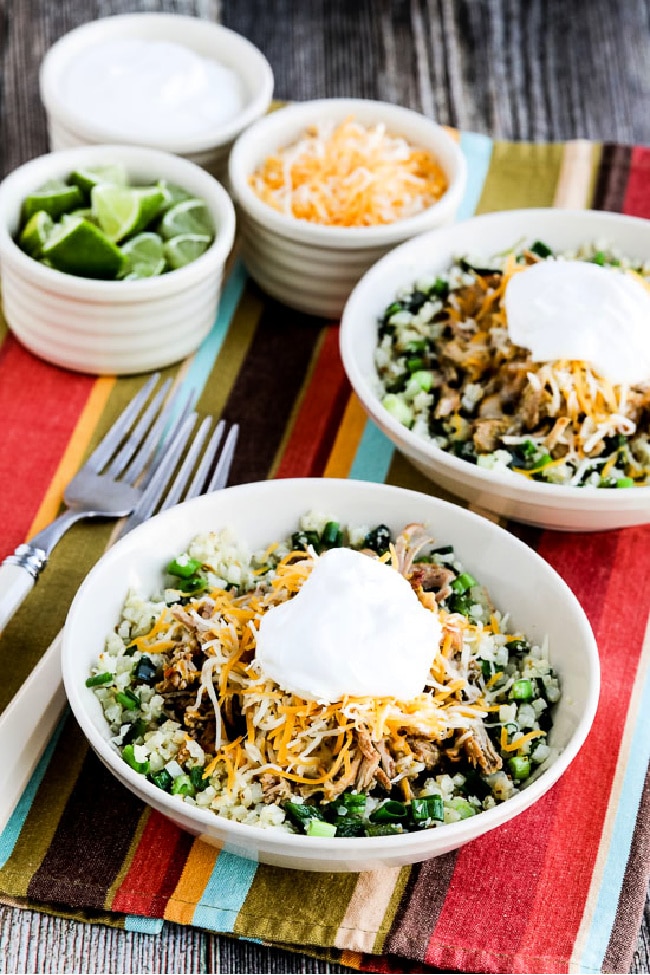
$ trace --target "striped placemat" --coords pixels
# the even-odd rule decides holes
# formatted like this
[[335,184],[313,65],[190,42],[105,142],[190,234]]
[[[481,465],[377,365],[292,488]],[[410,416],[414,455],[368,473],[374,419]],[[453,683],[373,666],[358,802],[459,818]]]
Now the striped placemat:
[[[512,527],[559,571],[584,605],[600,647],[603,679],[599,711],[586,745],[565,776],[534,808],[501,828],[455,852],[416,866],[357,875],[309,874],[261,866],[203,844],[147,808],[116,783],[88,751],[72,718],[63,720],[0,838],[0,901],[139,930],[162,932],[166,919],[236,936],[263,940],[369,971],[424,971],[431,967],[469,972],[627,972],[634,951],[650,869],[650,701],[648,621],[650,606],[650,527],[604,533],[569,535]],[[199,409],[239,422],[245,432],[237,452],[231,483],[287,476],[349,476],[436,492],[367,419],[346,381],[338,354],[338,326],[290,312],[264,297],[250,282],[235,255],[214,329],[195,356],[171,371],[193,393]],[[55,515],[62,488],[80,461],[143,381],[143,377],[117,379],[74,375],[34,359],[5,330],[0,348],[0,559]],[[491,210],[530,206],[593,207],[650,217],[650,149],[577,142],[554,145],[496,143],[477,134],[460,135],[471,177],[459,217]],[[0,637],[0,714],[61,628],[73,592],[110,540],[111,525],[80,523],[62,539],[36,588]]]

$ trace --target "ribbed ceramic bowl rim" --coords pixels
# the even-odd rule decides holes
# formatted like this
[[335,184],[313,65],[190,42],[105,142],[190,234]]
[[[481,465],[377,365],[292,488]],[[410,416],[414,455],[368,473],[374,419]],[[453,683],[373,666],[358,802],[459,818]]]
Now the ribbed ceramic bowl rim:
[[[378,261],[364,274],[350,294],[341,318],[340,347],[344,367],[352,386],[368,413],[391,432],[391,438],[397,444],[403,443],[409,452],[454,475],[458,481],[466,481],[470,477],[494,494],[497,488],[502,488],[511,497],[520,496],[522,501],[560,507],[565,503],[589,502],[590,507],[602,510],[617,507],[622,509],[647,507],[650,521],[650,486],[619,490],[607,490],[590,486],[579,487],[532,481],[522,475],[515,480],[514,475],[486,469],[462,460],[411,432],[385,409],[365,377],[353,350],[352,336],[358,306],[364,295],[391,265],[407,259],[408,255],[429,247],[433,253],[437,244],[444,241],[446,228],[436,228],[398,246]],[[491,212],[462,221],[463,226],[498,220],[506,214],[515,220],[523,215],[558,213],[558,220],[569,221],[573,218],[615,223],[627,222],[647,226],[650,238],[650,222],[642,218],[601,211],[546,208],[532,208],[521,210]]]
[[[389,245],[414,236],[430,228],[432,219],[452,219],[464,193],[467,176],[467,165],[461,148],[441,126],[416,111],[385,102],[362,99],[321,99],[286,106],[258,120],[238,137],[232,149],[229,164],[229,178],[236,200],[250,216],[278,235],[303,243],[342,249],[376,245]],[[292,137],[298,123],[305,127],[321,119],[333,118],[343,120],[347,115],[369,110],[378,121],[384,118],[395,134],[400,134],[398,119],[409,120],[429,130],[435,139],[454,158],[455,174],[447,172],[450,182],[447,190],[439,201],[416,215],[386,224],[363,227],[339,227],[314,223],[285,215],[262,201],[249,186],[248,179],[257,163],[248,155],[250,147],[264,136],[268,137],[268,154],[287,143],[283,136]],[[427,149],[435,154],[434,146],[426,145]]]
[[[232,201],[220,183],[194,163],[157,149],[120,145],[74,147],[37,157],[14,170],[0,184],[0,258],[4,274],[13,273],[27,279],[31,286],[73,298],[101,302],[130,303],[172,295],[194,285],[214,270],[215,266],[224,264],[233,245],[235,232],[235,215]],[[107,159],[123,160],[128,171],[128,159],[138,160],[138,167],[151,168],[152,179],[164,178],[171,158],[175,171],[192,173],[192,182],[198,181],[204,189],[204,200],[212,212],[216,205],[219,214],[214,241],[201,256],[183,267],[155,277],[129,281],[125,280],[112,281],[76,276],[47,267],[23,252],[11,236],[16,228],[10,228],[4,215],[9,201],[29,193],[25,183],[34,189],[47,179],[83,164],[87,157],[97,157],[100,152]],[[182,184],[181,176],[174,176],[174,180]]]
[[110,16],[81,25],[64,35],[49,48],[42,62],[39,74],[40,94],[46,111],[79,138],[101,143],[116,141],[136,145],[138,140],[125,138],[119,131],[81,119],[66,106],[65,101],[58,95],[54,79],[61,63],[65,62],[70,48],[83,37],[100,40],[102,35],[137,22],[156,21],[181,29],[185,25],[194,28],[198,21],[203,32],[210,32],[217,40],[231,47],[237,46],[254,60],[259,74],[259,88],[250,94],[250,99],[242,112],[226,123],[215,127],[199,137],[180,138],[176,140],[147,138],[147,144],[154,148],[179,154],[204,152],[230,142],[246,127],[266,111],[271,103],[274,84],[272,68],[263,53],[251,42],[240,34],[219,24],[184,15],[151,11]]

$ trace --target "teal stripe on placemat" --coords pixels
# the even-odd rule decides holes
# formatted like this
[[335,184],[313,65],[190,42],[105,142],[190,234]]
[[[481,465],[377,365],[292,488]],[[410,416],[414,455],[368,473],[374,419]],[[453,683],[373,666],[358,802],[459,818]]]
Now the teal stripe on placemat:
[[349,474],[350,478],[376,482],[384,482],[386,478],[394,452],[393,444],[377,426],[370,419],[366,424]]
[[36,794],[40,786],[56,746],[66,719],[70,713],[67,705],[55,730],[15,808],[5,828],[0,835],[0,868],[4,867],[13,852],[30,810]]
[[580,961],[579,972],[602,971],[605,955],[615,922],[625,873],[650,758],[650,668],[647,663],[642,692],[639,699],[624,777],[596,905]]
[[232,932],[238,915],[243,905],[256,873],[258,866],[256,862],[227,852],[221,851],[217,859],[200,901],[194,912],[192,924],[216,932]]
[[460,139],[460,145],[467,161],[468,176],[466,189],[456,217],[457,221],[463,220],[473,216],[478,205],[490,164],[493,146],[493,140],[486,136],[478,133],[462,133]]
[[163,930],[164,924],[164,920],[160,918],[154,918],[135,915],[126,915],[124,921],[124,929],[131,932],[154,935],[160,934]]

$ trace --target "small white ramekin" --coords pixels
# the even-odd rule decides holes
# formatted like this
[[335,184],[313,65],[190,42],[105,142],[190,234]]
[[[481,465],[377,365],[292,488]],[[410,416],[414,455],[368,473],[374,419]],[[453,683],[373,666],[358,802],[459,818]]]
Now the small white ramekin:
[[[79,372],[115,375],[132,374],[162,368],[191,354],[208,334],[216,318],[225,263],[234,243],[235,211],[227,192],[209,173],[183,158],[155,150],[129,146],[88,146],[43,155],[14,170],[0,185],[0,265],[3,311],[9,328],[31,352],[57,365]],[[201,257],[182,268],[155,277],[130,281],[106,281],[74,276],[49,268],[25,254],[14,241],[23,199],[49,179],[63,178],[76,169],[95,166],[109,162],[123,163],[133,183],[144,183],[164,179],[182,187],[207,203],[215,225],[215,240]]]
[[[250,274],[267,293],[291,307],[315,315],[331,318],[339,316],[352,289],[364,272],[391,248],[420,233],[453,222],[466,184],[466,163],[459,145],[444,128],[417,112],[391,104],[363,99],[325,99],[291,105],[272,113],[256,122],[239,137],[232,150],[229,167],[229,185],[237,206],[243,259]],[[382,225],[347,228],[317,224],[283,214],[261,200],[249,185],[250,176],[269,156],[298,139],[308,127],[322,121],[341,122],[350,117],[367,126],[384,123],[388,132],[434,154],[447,174],[449,186],[440,201],[415,216]]]
[[56,150],[91,144],[134,144],[134,138],[107,126],[99,116],[91,123],[73,111],[65,94],[66,73],[76,58],[101,42],[125,39],[172,42],[188,48],[203,57],[214,60],[238,74],[247,93],[247,101],[243,111],[235,117],[196,137],[178,138],[171,132],[163,134],[158,139],[146,138],[147,146],[180,155],[205,168],[224,183],[226,177],[228,154],[235,139],[244,129],[266,112],[271,101],[274,83],[272,69],[261,51],[243,36],[218,24],[190,16],[149,12],[105,17],[82,25],[60,38],[46,53],[40,69],[40,92],[46,111],[51,150]]

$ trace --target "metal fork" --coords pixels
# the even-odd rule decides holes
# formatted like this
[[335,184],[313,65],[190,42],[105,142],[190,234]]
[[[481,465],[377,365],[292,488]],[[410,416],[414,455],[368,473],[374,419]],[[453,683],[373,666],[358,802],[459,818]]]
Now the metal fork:
[[[155,373],[131,401],[86,462],[66,487],[64,493],[65,511],[27,543],[22,544],[0,566],[0,631],[32,588],[56,544],[71,525],[83,518],[102,517],[122,517],[131,514],[142,499],[155,499],[156,488],[164,486],[189,439],[196,417],[196,413],[189,413],[189,402],[182,403],[177,395],[166,401],[171,379],[163,383],[137,420],[139,414],[158,381],[159,375]],[[199,452],[211,420],[206,417],[193,445],[195,460]],[[138,516],[140,521],[153,513],[153,508]],[[178,414],[176,421],[168,428],[176,410]],[[175,499],[179,499],[184,486],[180,486]],[[124,530],[133,527],[133,521]]]
[[[61,633],[59,633],[0,717],[0,752],[4,757],[0,767],[0,833],[8,820],[59,719],[66,700],[61,677],[60,652]],[[214,420],[208,416],[202,421],[190,444],[190,434],[196,423],[197,415],[192,413],[181,419],[166,442],[164,459],[157,466],[131,515],[111,537],[111,544],[141,522],[178,502],[225,487],[229,474],[239,430],[237,425],[232,425],[221,448],[225,427],[221,420],[209,434]],[[185,458],[179,463],[183,450],[187,447]]]

